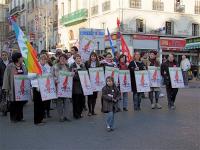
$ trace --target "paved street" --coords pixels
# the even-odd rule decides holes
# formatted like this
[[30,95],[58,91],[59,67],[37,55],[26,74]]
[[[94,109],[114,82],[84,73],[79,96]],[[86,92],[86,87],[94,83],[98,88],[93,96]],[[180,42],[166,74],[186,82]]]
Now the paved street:
[[[149,100],[145,98],[142,102],[142,112],[133,112],[132,107],[132,96],[129,96],[129,112],[121,112],[116,114],[116,128],[114,132],[108,132],[105,130],[104,119],[104,115],[100,113],[100,99],[98,99],[98,106],[97,111],[98,115],[94,117],[89,117],[85,116],[82,120],[74,120],[70,122],[59,123],[57,118],[56,111],[52,111],[53,118],[48,120],[46,125],[42,126],[35,126],[33,123],[33,106],[30,102],[24,109],[26,122],[14,124],[10,122],[8,117],[0,117],[0,150],[77,150],[81,149],[86,150],[103,150],[105,149],[112,150],[184,150],[200,150],[200,88],[191,88],[187,89],[183,89],[179,91],[176,103],[177,108],[174,112],[167,109],[167,102],[165,97],[160,100],[164,108],[160,110],[151,110]],[[199,83],[192,83],[195,85],[199,85]]]

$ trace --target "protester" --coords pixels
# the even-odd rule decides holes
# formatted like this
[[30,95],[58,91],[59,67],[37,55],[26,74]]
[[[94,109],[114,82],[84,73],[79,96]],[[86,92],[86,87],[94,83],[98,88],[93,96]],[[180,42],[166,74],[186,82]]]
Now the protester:
[[72,46],[74,47],[71,47],[71,52],[70,50],[71,54],[71,56],[72,57],[68,58],[68,65],[70,66],[75,62],[74,57],[78,52],[78,48],[76,46]]
[[[160,87],[151,87],[151,91],[149,93],[149,98],[151,102],[151,108],[153,109],[158,108],[156,109],[161,109],[162,107],[158,102],[160,91]],[[156,57],[157,53],[157,51],[152,50],[151,52],[150,50],[150,55],[147,63],[147,67],[151,66],[160,67],[160,64]],[[154,92],[155,94],[155,104],[154,101]]]
[[174,55],[173,54],[169,54],[168,59],[163,65],[162,63],[161,71],[161,75],[162,75],[164,79],[164,83],[166,86],[167,97],[168,101],[168,105],[169,109],[175,109],[175,105],[174,105],[177,93],[178,93],[178,88],[172,88],[170,77],[169,71],[169,67],[178,67],[178,65],[174,58]]
[[[65,121],[69,121],[71,120],[71,116],[72,106],[71,99],[69,98],[58,98],[56,101],[56,106],[59,117],[59,121],[61,122]],[[56,85],[57,85],[59,81],[58,82],[59,72],[62,71],[67,71],[69,72],[70,70],[67,64],[67,56],[65,54],[61,54],[59,57],[59,63],[57,63],[54,67],[54,73]]]
[[9,58],[7,57],[9,57],[7,52],[6,51],[2,51],[1,53],[0,66],[0,105],[5,105],[6,106],[1,106],[1,107],[6,107],[6,108],[3,109],[2,111],[2,115],[5,116],[7,115],[7,110],[8,112],[7,108],[6,105],[4,104],[6,104],[5,100],[6,101],[4,92],[2,90],[3,80],[4,74],[6,67],[9,63]]
[[26,71],[24,64],[23,66],[23,61],[22,54],[18,52],[16,52],[12,54],[12,59],[13,63],[8,64],[6,68],[4,73],[3,88],[9,96],[10,106],[10,118],[11,122],[15,122],[24,121],[23,114],[23,107],[25,103],[25,101],[16,101],[15,97],[14,82],[14,75],[26,75],[27,73],[27,69]]
[[[119,65],[118,66],[120,70],[128,70],[128,67],[126,63],[127,63],[127,60],[126,55],[122,55],[124,54],[120,55],[119,60]],[[125,93],[121,93],[121,100],[123,107],[123,111],[128,111],[128,92],[123,92]]]
[[183,55],[182,54],[182,59],[180,65],[180,66],[182,70],[184,82],[185,87],[186,86],[188,86],[188,71],[190,70],[191,66],[189,59],[185,57],[187,56]]
[[85,97],[83,93],[83,91],[80,80],[78,73],[78,71],[86,70],[85,66],[82,62],[81,56],[79,54],[75,54],[73,59],[76,61],[71,65],[70,70],[75,73],[73,79],[73,87],[72,94],[73,110],[73,114],[75,119],[79,119],[82,118],[82,112],[84,108],[85,102]]
[[[96,115],[95,111],[94,111],[96,103],[97,95],[98,97],[98,92],[93,92],[93,94],[88,96],[88,110],[89,108],[88,116],[95,115]],[[88,61],[86,61],[85,66],[88,71],[90,69],[88,68],[93,68],[100,67],[100,62],[99,62],[97,54],[94,52],[93,51],[90,55],[90,57]]]
[[110,131],[114,130],[114,113],[116,112],[117,108],[117,103],[121,96],[120,97],[120,92],[116,86],[114,82],[114,79],[111,77],[107,77],[106,80],[106,86],[103,87],[102,92],[103,108],[103,112],[106,113],[106,120],[107,130]]
[[113,60],[116,64],[117,66],[119,63],[119,61],[120,53],[117,51],[114,52],[114,56]]
[[113,61],[113,58],[111,53],[109,52],[105,54],[105,59],[100,62],[102,64],[100,65],[104,67],[104,70],[106,66],[111,67],[117,67],[116,63]]
[[140,59],[140,54],[139,52],[135,52],[134,56],[134,60],[130,62],[129,66],[128,67],[130,71],[131,78],[131,82],[133,94],[133,98],[134,108],[135,111],[140,111],[141,109],[141,105],[140,107],[141,101],[141,93],[137,92],[136,82],[135,79],[136,81],[135,76],[135,71],[144,70],[146,69],[146,67],[142,61]]

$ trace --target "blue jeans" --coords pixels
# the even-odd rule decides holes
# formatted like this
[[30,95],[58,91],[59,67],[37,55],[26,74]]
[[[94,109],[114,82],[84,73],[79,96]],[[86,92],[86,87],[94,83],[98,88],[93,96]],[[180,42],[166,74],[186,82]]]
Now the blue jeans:
[[119,105],[123,107],[121,108],[125,108],[128,109],[128,92],[125,92],[121,94],[121,105]]
[[110,127],[112,130],[114,127],[114,112],[109,112],[107,113],[106,114],[106,125]]
[[133,100],[134,106],[134,110],[139,110],[140,109],[141,99],[141,93],[133,92]]

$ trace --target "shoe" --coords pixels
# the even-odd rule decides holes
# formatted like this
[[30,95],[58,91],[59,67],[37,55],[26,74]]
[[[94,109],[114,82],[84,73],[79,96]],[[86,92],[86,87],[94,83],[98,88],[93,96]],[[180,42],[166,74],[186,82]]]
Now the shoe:
[[156,107],[157,109],[161,109],[163,107],[158,103],[156,103]]
[[85,107],[82,109],[85,111],[89,110]]
[[40,126],[46,125],[44,124],[47,122],[41,122],[39,123],[35,123],[35,125]]
[[164,97],[165,95],[166,94],[160,93],[159,97]]
[[171,110],[175,110],[177,108],[175,106],[171,106],[170,108]]
[[151,108],[154,109],[156,108],[156,105],[155,104],[151,104]]
[[128,111],[128,109],[127,108],[123,108],[123,111]]
[[64,117],[64,121],[72,122],[71,121],[71,120],[66,117]]
[[121,112],[121,109],[119,107],[116,112]]
[[64,118],[60,118],[59,121],[60,122],[64,122],[65,121]]
[[92,114],[93,115],[97,115],[94,111]]
[[90,113],[88,113],[88,116],[92,116],[92,114]]
[[109,126],[107,126],[107,131],[110,132],[111,131],[111,127]]
[[26,120],[25,119],[21,119],[20,122],[25,122]]
[[114,129],[112,128],[109,130],[114,131]]

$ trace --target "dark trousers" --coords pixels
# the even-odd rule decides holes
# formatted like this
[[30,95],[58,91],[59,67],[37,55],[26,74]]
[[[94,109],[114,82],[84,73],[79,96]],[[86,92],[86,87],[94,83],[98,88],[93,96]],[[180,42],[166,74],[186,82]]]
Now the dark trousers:
[[73,114],[74,118],[79,119],[77,118],[81,118],[81,116],[83,109],[85,105],[85,96],[82,94],[74,94],[72,95],[73,109]]
[[44,108],[45,114],[44,112],[44,117],[50,117],[50,110],[51,100],[46,100],[48,101],[43,101]]
[[168,105],[169,107],[174,106],[175,101],[177,93],[178,93],[178,88],[171,88],[171,86],[167,86],[166,84],[166,89],[168,101]]
[[94,114],[95,104],[96,106],[96,101],[98,93],[99,92],[93,92],[93,95],[89,95],[88,98],[88,105],[89,113],[90,113]]
[[141,99],[142,93],[134,92],[133,93],[133,100],[134,106],[134,110],[140,110],[141,109],[140,105],[141,103]]
[[155,92],[155,102],[158,103],[158,102],[160,91],[150,91],[149,94],[149,98],[151,102],[151,104],[153,104],[154,94]]
[[34,108],[34,123],[36,124],[41,123],[44,117],[44,112],[45,114],[44,109],[44,104],[42,100],[40,92],[36,90],[36,88],[33,89],[33,94]]
[[13,101],[11,102],[10,103],[10,120],[13,121],[21,121],[23,118],[23,107],[26,102],[24,101]]

